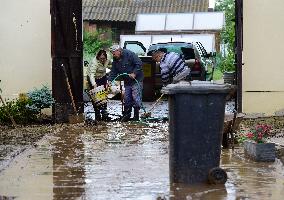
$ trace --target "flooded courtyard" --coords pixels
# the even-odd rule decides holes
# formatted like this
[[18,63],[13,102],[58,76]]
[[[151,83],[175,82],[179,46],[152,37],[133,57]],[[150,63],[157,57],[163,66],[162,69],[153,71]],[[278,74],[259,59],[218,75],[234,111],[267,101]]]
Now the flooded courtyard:
[[[0,168],[0,199],[92,199],[97,200],[116,199],[155,200],[170,199],[174,200],[203,199],[214,200],[225,199],[229,200],[242,199],[283,199],[284,193],[284,166],[278,159],[273,163],[256,163],[244,157],[242,147],[234,150],[223,150],[220,165],[228,173],[228,182],[224,185],[201,185],[189,187],[170,183],[169,178],[168,131],[168,122],[158,122],[130,122],[126,123],[114,122],[100,122],[96,126],[74,125],[57,125],[51,134],[47,134],[33,146],[31,146],[17,156],[5,167]],[[167,106],[162,102],[153,113],[154,117],[164,118],[167,113]],[[118,110],[112,109],[113,113]]]

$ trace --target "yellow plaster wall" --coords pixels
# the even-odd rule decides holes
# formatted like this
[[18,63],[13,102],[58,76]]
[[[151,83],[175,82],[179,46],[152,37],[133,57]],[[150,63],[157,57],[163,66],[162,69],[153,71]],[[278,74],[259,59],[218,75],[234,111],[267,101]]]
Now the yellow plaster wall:
[[243,64],[243,112],[248,113],[263,113],[267,115],[273,115],[280,110],[284,108],[284,25],[284,0],[243,0],[243,7]]
[[266,116],[278,115],[283,116],[284,114],[284,92],[245,92],[243,95],[243,100],[244,98],[245,102],[243,105],[243,110],[247,113],[255,113],[259,114],[260,113]]

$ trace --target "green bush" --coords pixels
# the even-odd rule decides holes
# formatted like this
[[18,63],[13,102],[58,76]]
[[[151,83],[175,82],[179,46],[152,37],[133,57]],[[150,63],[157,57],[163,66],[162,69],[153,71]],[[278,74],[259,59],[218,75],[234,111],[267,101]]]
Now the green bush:
[[223,75],[223,74],[220,69],[216,68],[214,71],[213,78],[213,80],[216,80],[214,81],[222,79]]
[[46,86],[44,86],[40,89],[36,89],[36,88],[32,91],[28,93],[26,97],[24,96],[20,98],[11,101],[7,101],[5,106],[3,103],[1,107],[0,108],[0,124],[7,125],[11,124],[11,121],[9,115],[12,116],[17,124],[29,124],[34,122],[38,119],[39,119],[41,112],[42,109],[51,107],[54,102],[50,89]]
[[102,37],[101,36],[107,32],[105,31],[103,31],[99,30],[101,31],[89,32],[84,31],[83,35],[84,53],[84,60],[90,62],[91,60],[96,54],[100,49],[104,49],[110,47],[112,44],[112,40],[108,40],[102,39]]
[[228,53],[223,57],[220,55],[218,55],[217,60],[217,67],[219,67],[222,72],[223,72],[235,71],[235,64],[234,66],[235,58],[235,53],[234,55],[235,47],[235,0],[216,0],[215,7],[215,11],[221,11],[225,12],[225,25],[221,33],[221,43],[226,44]]
[[26,106],[32,111],[37,114],[40,114],[42,109],[46,108],[50,108],[55,101],[54,100],[52,96],[51,91],[47,86],[44,86],[40,89],[35,88],[33,91],[28,92],[28,94],[27,95],[31,103]]
[[227,56],[222,56],[221,54],[217,54],[216,59],[216,65],[217,69],[219,69],[222,73],[227,72],[235,71],[235,64],[234,66],[235,61],[235,57],[233,53],[234,52],[229,52]]
[[31,104],[31,100],[27,99],[15,99],[17,100],[7,101],[5,107],[3,104],[0,108],[0,124],[7,125],[11,124],[12,123],[9,117],[9,115],[12,116],[17,124],[27,124],[35,121],[37,117],[36,118],[36,113],[29,109],[27,106]]

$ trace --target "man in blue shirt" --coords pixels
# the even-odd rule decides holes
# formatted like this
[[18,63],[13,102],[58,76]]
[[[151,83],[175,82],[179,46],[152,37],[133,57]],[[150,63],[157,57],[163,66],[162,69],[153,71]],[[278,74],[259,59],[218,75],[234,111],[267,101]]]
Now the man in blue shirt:
[[125,107],[123,115],[122,121],[129,121],[131,115],[132,107],[134,108],[134,120],[137,121],[139,120],[139,111],[142,104],[142,95],[143,79],[144,77],[142,67],[142,62],[135,53],[126,49],[121,49],[118,44],[111,47],[111,51],[113,55],[113,61],[111,70],[110,75],[108,79],[109,81],[113,81],[117,76],[124,81],[125,92],[124,99]]

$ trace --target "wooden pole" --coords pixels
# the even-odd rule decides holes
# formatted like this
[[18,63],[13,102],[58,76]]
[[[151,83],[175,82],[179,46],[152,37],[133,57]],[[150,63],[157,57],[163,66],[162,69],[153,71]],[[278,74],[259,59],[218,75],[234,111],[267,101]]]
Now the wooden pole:
[[120,89],[121,93],[121,97],[122,109],[122,116],[124,112],[124,102],[123,91],[121,81],[119,81]]
[[238,113],[241,113],[242,111],[242,69],[243,65],[242,60],[243,38],[243,0],[235,0],[235,17],[236,21],[235,30],[235,56],[235,61],[237,76],[236,75],[237,93],[237,97],[235,101],[235,107]]

